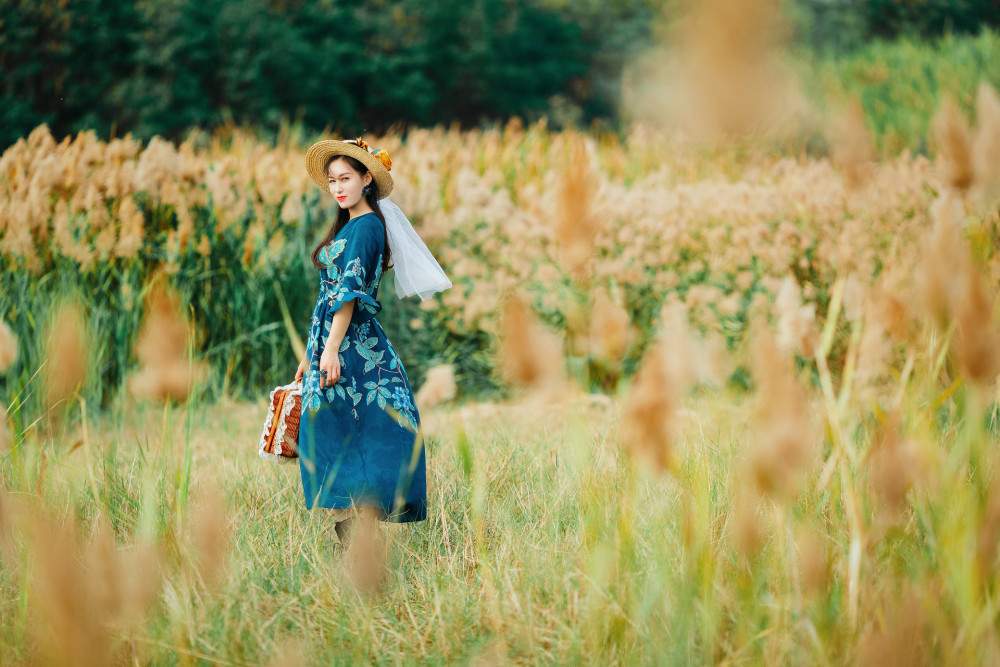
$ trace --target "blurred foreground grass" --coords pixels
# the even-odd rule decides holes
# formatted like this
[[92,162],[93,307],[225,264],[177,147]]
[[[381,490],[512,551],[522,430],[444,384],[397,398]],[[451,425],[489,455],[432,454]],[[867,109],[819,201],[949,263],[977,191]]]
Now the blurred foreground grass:
[[[425,305],[385,313],[429,368],[418,395],[455,396],[454,378],[436,362],[454,362],[464,401],[479,387],[542,386],[515,401],[420,408],[428,439],[430,521],[390,527],[389,586],[375,600],[360,599],[343,583],[331,525],[304,510],[297,470],[259,462],[254,451],[265,406],[232,401],[233,387],[272,386],[284,372],[315,274],[302,258],[325,215],[301,175],[299,140],[272,147],[243,135],[194,138],[187,144],[100,142],[88,134],[58,145],[43,127],[2,157],[9,205],[32,223],[4,228],[0,302],[0,370],[6,370],[0,452],[0,662],[40,664],[608,663],[615,664],[995,664],[1000,661],[998,428],[1000,236],[1000,95],[986,85],[976,93],[974,128],[959,107],[944,105],[934,118],[935,164],[912,155],[879,162],[861,106],[845,118],[834,161],[727,148],[708,153],[637,125],[625,139],[511,124],[478,132],[435,129],[382,139],[394,154],[400,194],[456,285]],[[165,408],[136,400],[145,394],[168,402]],[[206,384],[195,370],[211,364]]]
[[[573,392],[554,402],[530,396],[503,404],[469,404],[424,411],[423,423],[429,438],[429,521],[418,524],[383,526],[390,539],[388,587],[376,599],[361,598],[343,583],[331,524],[304,509],[297,467],[260,462],[254,450],[264,405],[227,402],[181,410],[140,408],[122,423],[100,420],[51,439],[28,442],[0,461],[0,555],[0,659],[5,663],[110,664],[398,664],[572,664],[882,664],[889,655],[903,663],[992,664],[998,657],[995,588],[996,508],[981,512],[982,495],[995,468],[995,433],[971,401],[974,392],[961,389],[941,407],[917,398],[909,406],[907,455],[880,469],[877,458],[892,447],[874,442],[867,455],[840,460],[828,445],[806,464],[810,484],[799,494],[755,496],[745,491],[762,469],[754,446],[753,405],[745,396],[699,391],[682,401],[673,420],[676,465],[663,477],[616,445],[622,416],[619,398]],[[886,505],[884,476],[895,470],[903,496]]]

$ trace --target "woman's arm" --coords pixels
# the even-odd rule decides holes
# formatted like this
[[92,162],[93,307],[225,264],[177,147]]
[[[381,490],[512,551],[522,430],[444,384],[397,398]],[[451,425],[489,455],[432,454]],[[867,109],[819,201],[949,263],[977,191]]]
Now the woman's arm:
[[341,308],[335,313],[333,317],[330,331],[325,349],[338,349],[341,342],[351,321],[356,299],[350,299],[352,300],[343,302]]
[[[340,309],[333,315],[330,332],[319,364],[321,373],[320,380],[320,387],[332,386],[338,382],[341,374],[341,370],[338,353],[341,342],[351,321],[356,300],[352,300],[343,302]],[[322,369],[327,371],[325,383],[322,374]]]

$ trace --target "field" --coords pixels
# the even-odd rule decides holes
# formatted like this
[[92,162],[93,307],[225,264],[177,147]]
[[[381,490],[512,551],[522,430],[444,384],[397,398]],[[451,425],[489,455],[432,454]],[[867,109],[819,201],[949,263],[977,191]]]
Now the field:
[[307,254],[329,219],[329,206],[301,173],[306,137],[291,127],[274,144],[232,127],[177,144],[79,136],[57,143],[43,126],[0,156],[0,361],[6,417],[0,432],[0,662],[53,664],[599,663],[620,664],[995,664],[1000,658],[998,611],[1000,516],[997,386],[1000,340],[997,318],[1000,97],[986,84],[969,100],[936,106],[926,141],[936,155],[890,154],[860,104],[845,108],[824,136],[831,157],[747,139],[709,148],[637,123],[620,135],[509,124],[479,131],[436,128],[370,139],[392,154],[397,203],[408,213],[456,286],[424,304],[395,301],[391,272],[383,279],[381,316],[416,388],[428,447],[430,521],[384,528],[391,549],[372,563],[389,578],[376,596],[359,595],[346,583],[330,523],[304,510],[297,468],[261,462],[255,452],[267,389],[290,378],[317,287]]

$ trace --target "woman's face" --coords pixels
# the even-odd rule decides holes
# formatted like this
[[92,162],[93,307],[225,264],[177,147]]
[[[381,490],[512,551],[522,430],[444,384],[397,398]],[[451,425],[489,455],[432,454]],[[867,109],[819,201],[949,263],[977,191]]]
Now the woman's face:
[[367,173],[362,177],[344,158],[338,158],[330,163],[328,167],[328,177],[329,191],[335,198],[342,209],[351,209],[364,198],[362,191],[365,185],[371,182],[372,178],[371,173]]

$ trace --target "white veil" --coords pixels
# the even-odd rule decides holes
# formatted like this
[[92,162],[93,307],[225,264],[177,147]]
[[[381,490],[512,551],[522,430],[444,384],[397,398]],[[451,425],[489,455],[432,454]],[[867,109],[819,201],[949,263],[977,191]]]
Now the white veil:
[[385,218],[388,240],[394,268],[396,294],[399,299],[419,293],[421,300],[425,300],[435,293],[452,287],[452,283],[399,207],[387,198],[379,200],[379,206]]

